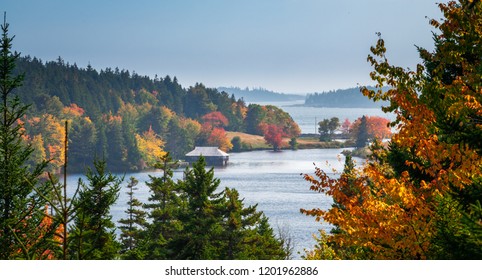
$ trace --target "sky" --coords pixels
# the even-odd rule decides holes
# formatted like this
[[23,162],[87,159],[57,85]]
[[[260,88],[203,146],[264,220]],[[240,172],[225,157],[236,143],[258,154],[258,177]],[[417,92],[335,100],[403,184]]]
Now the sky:
[[371,48],[378,39],[376,33],[380,32],[386,44],[389,63],[413,69],[420,60],[415,46],[433,50],[432,34],[435,30],[429,24],[429,19],[440,19],[442,15],[436,3],[447,1],[424,0],[203,0],[84,0],[80,1],[56,0],[0,0],[0,12],[7,12],[7,21],[10,25],[9,35],[15,35],[13,50],[47,61],[56,60],[59,56],[66,62],[84,67],[89,64],[96,69],[117,68],[153,77],[176,76],[183,87],[189,87],[199,82],[209,87],[230,86],[255,88],[259,87],[283,93],[311,93],[373,84],[369,77],[372,68],[366,60]]

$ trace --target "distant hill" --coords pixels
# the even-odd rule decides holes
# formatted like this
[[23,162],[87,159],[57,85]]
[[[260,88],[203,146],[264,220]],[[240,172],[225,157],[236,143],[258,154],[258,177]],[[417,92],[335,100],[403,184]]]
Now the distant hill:
[[281,101],[289,101],[302,100],[306,96],[302,95],[279,93],[265,89],[261,88],[257,88],[251,89],[248,88],[242,89],[238,87],[218,87],[218,91],[223,92],[223,91],[231,95],[232,93],[238,99],[242,98],[245,102],[252,103],[260,102]]
[[[375,102],[362,94],[359,87],[355,87],[357,88],[341,89],[327,92],[310,94],[307,95],[305,101],[305,106],[316,107],[325,107],[348,108],[376,108],[388,105],[388,102],[381,101]],[[372,87],[367,87],[370,89],[375,89]]]

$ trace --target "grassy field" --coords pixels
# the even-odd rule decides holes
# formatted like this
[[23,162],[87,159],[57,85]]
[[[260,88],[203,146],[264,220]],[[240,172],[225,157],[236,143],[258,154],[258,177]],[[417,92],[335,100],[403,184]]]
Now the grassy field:
[[[247,150],[255,150],[272,149],[272,147],[265,142],[263,136],[248,134],[240,132],[229,132],[228,130],[227,135],[228,139],[231,139],[236,136],[240,137],[241,141],[247,147]],[[298,146],[299,149],[306,149],[329,148],[339,148],[344,147],[343,143],[335,141],[331,142],[320,142],[318,138],[314,137],[304,138],[297,138]],[[289,138],[284,138],[281,147],[283,149],[290,149]]]

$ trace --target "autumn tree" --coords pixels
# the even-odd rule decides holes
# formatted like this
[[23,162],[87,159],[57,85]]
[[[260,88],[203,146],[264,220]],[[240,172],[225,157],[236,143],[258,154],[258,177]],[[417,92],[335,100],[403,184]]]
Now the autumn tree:
[[29,167],[28,162],[34,151],[31,145],[25,145],[23,139],[24,133],[23,126],[20,120],[25,114],[29,107],[21,104],[18,96],[14,94],[14,90],[22,85],[23,75],[12,75],[19,55],[11,51],[13,37],[9,37],[8,32],[9,25],[6,21],[6,15],[4,15],[4,21],[1,27],[2,31],[0,57],[0,90],[2,97],[0,107],[0,234],[0,259],[22,259],[42,258],[44,252],[50,248],[55,227],[44,223],[46,215],[44,211],[47,203],[45,198],[49,196],[49,185],[40,182],[40,178],[43,174],[47,166],[47,161],[42,161]]
[[203,122],[201,131],[196,144],[201,145],[214,146],[224,151],[228,151],[232,149],[232,145],[231,141],[227,137],[226,132],[223,128],[229,124],[229,123],[226,117],[222,113],[218,112],[212,112],[207,114],[202,117]]
[[141,135],[137,134],[136,133],[137,147],[143,159],[148,166],[153,166],[161,157],[165,155],[165,151],[163,150],[164,142],[153,130],[154,129],[150,128]]
[[348,118],[346,118],[343,122],[340,127],[341,134],[345,136],[349,134],[351,126],[352,126],[352,124]]
[[[480,93],[481,82],[482,36],[480,16],[482,12],[481,1],[462,0],[438,4],[445,18],[440,21],[431,19],[430,24],[440,32],[434,35],[435,48],[433,52],[418,48],[423,62],[413,70],[393,66],[388,62],[384,41],[380,38],[368,59],[375,69],[370,75],[378,84],[378,90],[363,89],[363,94],[375,100],[390,101],[383,111],[395,113],[397,119],[392,123],[399,132],[392,136],[388,148],[377,144],[372,149],[372,160],[355,173],[354,180],[332,179],[321,169],[316,169],[315,176],[305,175],[313,190],[330,194],[339,205],[328,210],[317,209],[305,210],[306,214],[312,215],[338,226],[339,232],[329,235],[321,235],[318,246],[310,256],[317,257],[381,259],[425,259],[429,258],[480,259],[482,255],[481,244],[481,195],[482,161],[480,155],[480,138],[482,131],[480,123],[482,116]],[[354,190],[355,196],[348,196],[345,191],[349,187]],[[391,87],[388,91],[381,90],[384,85]]]
[[[390,138],[392,132],[390,126],[390,121],[386,118],[381,117],[377,116],[364,116],[359,118],[352,123],[350,129],[352,136],[357,144],[357,147],[360,147],[357,142],[359,138],[365,138],[366,142],[375,140],[379,141]],[[359,144],[362,144],[361,140]]]
[[282,128],[276,125],[272,124],[264,124],[262,125],[262,129],[264,132],[264,138],[267,144],[272,145],[274,151],[279,151],[281,147],[283,136],[285,136],[284,132]]
[[227,136],[226,131],[222,128],[214,128],[211,132],[207,140],[206,144],[209,146],[214,146],[226,152],[231,150],[233,146],[233,145]]
[[221,112],[215,111],[202,116],[203,123],[205,123],[209,124],[214,128],[225,127],[229,125],[229,121],[228,120]]

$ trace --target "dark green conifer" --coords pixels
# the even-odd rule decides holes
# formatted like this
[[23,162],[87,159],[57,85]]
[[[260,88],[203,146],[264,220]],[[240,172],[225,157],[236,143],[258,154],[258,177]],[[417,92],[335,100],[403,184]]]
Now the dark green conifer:
[[178,248],[178,254],[176,258],[197,260],[204,259],[216,259],[218,255],[218,249],[216,243],[222,230],[221,223],[221,217],[216,212],[223,200],[222,193],[214,193],[220,184],[220,180],[214,177],[214,169],[206,170],[206,160],[201,156],[197,162],[193,163],[193,168],[185,171],[185,179],[181,183],[182,189],[185,193],[187,197],[187,203],[186,208],[182,213],[180,217],[183,224],[183,231],[176,241]]
[[369,139],[368,131],[367,120],[366,116],[362,116],[357,135],[356,136],[356,141],[355,145],[357,149],[363,148],[366,146]]
[[25,144],[22,138],[24,134],[21,119],[25,114],[29,106],[22,105],[16,95],[12,97],[14,90],[22,85],[23,75],[12,75],[19,54],[11,51],[13,37],[8,36],[8,25],[4,14],[4,22],[1,26],[2,31],[0,57],[0,91],[1,95],[0,120],[0,259],[15,259],[19,258],[28,259],[49,257],[49,250],[54,246],[51,238],[56,225],[47,226],[45,209],[47,205],[46,199],[50,189],[49,185],[40,182],[40,178],[48,164],[44,161],[30,168],[28,162],[33,150],[31,146]]
[[105,161],[94,160],[94,166],[95,170],[88,168],[86,175],[88,184],[79,178],[80,189],[78,201],[76,203],[77,213],[72,228],[70,229],[72,242],[70,248],[72,251],[71,256],[78,259],[100,259],[107,260],[117,258],[120,246],[115,233],[116,227],[110,214],[110,210],[118,198],[119,194],[121,179],[106,171],[106,165]]
[[144,208],[148,210],[148,216],[150,221],[147,227],[147,241],[145,244],[145,258],[150,259],[169,259],[175,257],[176,252],[173,248],[172,239],[178,235],[182,229],[182,225],[179,219],[180,211],[184,210],[184,197],[178,184],[172,180],[173,174],[172,168],[176,166],[173,162],[168,152],[166,155],[162,157],[155,167],[163,171],[163,177],[150,176],[150,181],[146,182],[151,194],[149,198],[149,202],[144,205]]
[[143,250],[141,249],[144,242],[145,230],[147,223],[146,217],[147,213],[141,209],[142,204],[134,195],[134,191],[137,190],[136,186],[139,181],[132,176],[127,186],[128,191],[127,192],[129,199],[127,203],[128,207],[125,212],[128,217],[119,221],[120,226],[118,227],[121,231],[120,237],[121,241],[121,253],[123,259],[143,259],[145,254]]

